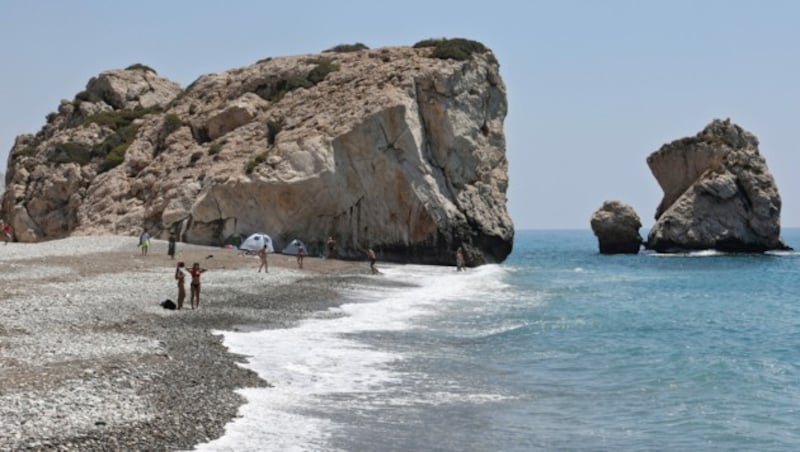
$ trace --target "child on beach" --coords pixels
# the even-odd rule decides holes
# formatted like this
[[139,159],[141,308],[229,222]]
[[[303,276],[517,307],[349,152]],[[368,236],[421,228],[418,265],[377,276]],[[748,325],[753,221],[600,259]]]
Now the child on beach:
[[189,272],[192,278],[190,286],[191,288],[190,301],[192,309],[199,308],[200,298],[200,275],[208,270],[200,267],[199,263],[195,262],[192,268]]
[[176,267],[175,278],[177,281],[178,290],[177,305],[178,310],[182,309],[182,306],[185,299],[185,275],[184,270],[185,266],[184,262],[178,262]]
[[266,243],[261,250],[258,251],[258,255],[260,259],[260,265],[258,271],[259,272],[261,272],[262,267],[263,268],[265,269],[265,273],[268,273],[268,251]]

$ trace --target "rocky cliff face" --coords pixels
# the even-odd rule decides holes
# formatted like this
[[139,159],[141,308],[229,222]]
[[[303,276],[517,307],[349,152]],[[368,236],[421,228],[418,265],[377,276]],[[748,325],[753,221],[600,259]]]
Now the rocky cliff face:
[[758,150],[758,141],[755,136],[729,121],[715,120],[694,137],[686,138],[667,144],[649,156],[647,162],[664,192],[664,197],[656,212],[656,223],[648,235],[647,248],[663,252],[684,250],[707,249],[754,252],[786,248],[780,238],[780,220],[781,200],[774,180]]
[[20,135],[10,153],[2,208],[20,240],[31,241],[77,234],[139,234],[144,227],[161,238],[173,230],[192,243],[220,244],[232,236],[261,231],[270,234],[279,247],[298,237],[313,247],[329,236],[336,236],[342,256],[360,257],[365,247],[374,247],[385,260],[427,263],[453,263],[453,250],[461,244],[472,264],[502,261],[511,251],[514,228],[506,209],[507,171],[503,125],[507,107],[505,88],[493,55],[482,47],[463,60],[434,58],[434,47],[393,48],[266,59],[250,66],[202,76],[184,90],[143,65],[105,72],[92,79],[73,101],[64,101],[37,135]]

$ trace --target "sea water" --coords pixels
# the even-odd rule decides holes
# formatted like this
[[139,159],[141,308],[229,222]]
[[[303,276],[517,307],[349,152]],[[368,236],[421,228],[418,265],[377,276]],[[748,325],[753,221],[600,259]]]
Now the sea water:
[[[389,288],[355,287],[345,295],[358,302],[344,304],[335,313],[312,318],[291,329],[224,334],[224,342],[234,352],[249,356],[247,365],[275,387],[241,390],[248,401],[220,439],[197,447],[201,450],[439,450],[443,451],[594,450],[799,450],[800,446],[800,256],[795,251],[742,256],[708,252],[673,255],[652,254],[599,256],[595,239],[589,230],[569,231],[517,231],[512,255],[505,263],[456,272],[454,267],[383,266],[380,278],[409,284]],[[789,246],[800,247],[800,230],[790,229],[782,234]]]

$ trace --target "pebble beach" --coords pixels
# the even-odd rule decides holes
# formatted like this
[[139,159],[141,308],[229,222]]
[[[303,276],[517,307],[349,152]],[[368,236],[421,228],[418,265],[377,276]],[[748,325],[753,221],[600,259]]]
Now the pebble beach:
[[[185,450],[220,436],[244,401],[235,389],[270,385],[239,365],[246,358],[229,353],[217,332],[286,327],[340,303],[337,289],[367,275],[367,264],[306,257],[303,271],[298,269],[294,257],[277,254],[269,256],[269,273],[257,273],[258,259],[229,249],[179,244],[175,261],[166,256],[167,242],[154,240],[148,256],[140,256],[137,238],[113,236],[77,237],[34,244],[12,243],[0,246],[0,445],[0,450],[40,449],[61,450]],[[180,260],[190,265],[196,261],[209,271],[203,274],[200,309],[188,310],[188,297],[183,310],[164,310],[159,304],[167,298],[176,300],[175,263]]]

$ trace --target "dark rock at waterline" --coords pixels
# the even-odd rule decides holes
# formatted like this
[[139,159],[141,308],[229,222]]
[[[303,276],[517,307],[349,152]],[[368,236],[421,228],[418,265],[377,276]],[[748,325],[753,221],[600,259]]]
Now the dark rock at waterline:
[[638,253],[642,243],[642,238],[638,232],[641,225],[639,217],[632,207],[620,201],[605,201],[602,207],[593,214],[591,220],[591,226],[594,233],[598,238],[600,253],[605,254],[634,254]]

